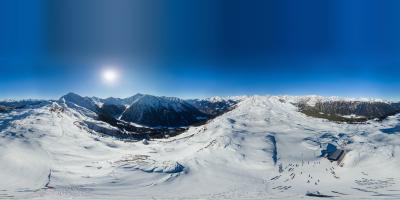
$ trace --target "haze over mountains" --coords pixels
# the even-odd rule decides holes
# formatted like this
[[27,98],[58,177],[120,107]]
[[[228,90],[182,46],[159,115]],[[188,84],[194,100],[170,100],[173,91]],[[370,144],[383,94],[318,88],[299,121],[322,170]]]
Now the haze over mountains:
[[110,98],[84,97],[70,92],[57,100],[0,101],[0,198],[19,199],[174,199],[291,199],[323,197],[342,199],[396,199],[400,197],[400,145],[400,110],[397,102],[370,99],[352,99],[312,96],[259,96],[219,97],[185,100],[179,98],[137,94],[127,98]]

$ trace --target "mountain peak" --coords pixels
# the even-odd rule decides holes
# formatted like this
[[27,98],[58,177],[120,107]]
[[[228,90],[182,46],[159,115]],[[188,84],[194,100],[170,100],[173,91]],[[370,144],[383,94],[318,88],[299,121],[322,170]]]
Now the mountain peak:
[[59,100],[65,99],[66,100],[70,99],[83,98],[83,97],[73,92],[68,92],[68,93],[62,96]]
[[68,93],[60,98],[59,101],[71,105],[73,105],[85,108],[94,112],[97,112],[98,108],[98,107],[94,100],[88,97],[83,97],[75,93],[71,92]]

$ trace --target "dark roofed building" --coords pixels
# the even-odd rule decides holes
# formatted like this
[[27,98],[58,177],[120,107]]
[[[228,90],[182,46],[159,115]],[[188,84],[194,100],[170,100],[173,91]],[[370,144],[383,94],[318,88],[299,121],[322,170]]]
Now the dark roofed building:
[[338,148],[334,145],[330,143],[326,144],[322,144],[324,145],[320,147],[324,148],[321,151],[321,158],[322,156],[324,157],[334,153],[337,149]]
[[343,158],[345,153],[344,150],[338,149],[337,149],[333,152],[328,154],[327,158],[332,161],[341,161]]

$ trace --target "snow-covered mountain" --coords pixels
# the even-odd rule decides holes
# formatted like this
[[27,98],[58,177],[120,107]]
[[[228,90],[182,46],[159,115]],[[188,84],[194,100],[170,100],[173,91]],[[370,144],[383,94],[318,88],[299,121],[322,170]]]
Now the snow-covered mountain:
[[[330,197],[336,199],[399,199],[400,191],[400,114],[389,116],[380,122],[372,120],[359,124],[338,123],[308,116],[299,111],[297,104],[302,98],[286,96],[247,96],[235,104],[234,108],[201,125],[194,126],[174,137],[133,142],[104,136],[104,132],[119,132],[118,128],[88,115],[91,111],[82,106],[92,105],[77,97],[73,107],[64,101],[49,102],[38,107],[24,107],[0,113],[0,198],[11,199],[314,199],[318,197]],[[333,145],[337,151],[339,161],[330,161],[324,156]],[[143,105],[160,107],[165,102],[156,100],[146,100]],[[177,99],[168,99],[179,103],[172,107],[178,111],[183,108]],[[329,158],[335,157],[333,152]]]
[[103,99],[96,97],[92,97],[92,100],[96,102],[96,104],[100,107],[105,104],[108,105],[122,105],[126,107],[130,106],[134,101],[143,96],[144,95],[139,93],[137,94],[127,98],[117,98],[111,97]]
[[[213,101],[203,100],[201,101],[185,100],[174,97],[161,97],[143,94],[139,94],[126,98],[114,98],[112,97],[104,99],[93,97],[83,97],[73,93],[68,93],[60,98],[59,102],[69,107],[79,109],[84,114],[96,119],[96,115],[101,115],[106,118],[112,117],[116,120],[120,120],[146,126],[155,127],[178,127],[187,126],[204,122],[209,119],[230,109],[237,101],[230,100],[228,101]],[[220,105],[217,107],[211,107],[206,110],[199,104],[194,105],[195,102],[201,102],[205,105],[208,101],[210,105]],[[90,112],[86,112],[81,109],[86,109]]]
[[198,123],[208,119],[209,117],[208,115],[200,111],[196,108],[184,100],[178,98],[170,97],[158,97],[150,95],[143,95],[137,99],[122,113],[121,119],[128,122],[132,122],[149,126],[160,126],[173,127],[186,126]]
[[324,118],[335,121],[348,122],[364,122],[371,119],[384,119],[389,116],[396,114],[400,112],[400,103],[391,102],[387,101],[371,100],[360,100],[328,99],[310,99],[302,99],[295,104],[299,107],[300,111],[310,116]]
[[77,94],[73,93],[68,93],[60,98],[59,101],[71,107],[79,107],[87,109],[93,112],[97,113],[99,108],[98,106],[92,98],[87,97],[83,97]]
[[213,116],[219,115],[233,108],[241,100],[234,98],[209,98],[205,99],[194,99],[188,100],[186,101],[195,107],[202,112]]

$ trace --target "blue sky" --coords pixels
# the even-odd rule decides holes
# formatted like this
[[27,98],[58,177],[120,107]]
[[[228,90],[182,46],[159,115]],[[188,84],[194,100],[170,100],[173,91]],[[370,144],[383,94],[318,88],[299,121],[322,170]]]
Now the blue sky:
[[[105,97],[112,96],[126,97],[138,92],[187,98],[220,95],[285,94],[294,95],[317,94],[359,97],[364,96],[400,99],[400,22],[400,1],[344,0],[329,1],[309,0],[252,1],[238,0],[206,0],[202,1],[188,0],[153,1],[101,0],[61,0],[57,1],[41,0],[26,1],[18,0],[2,0],[0,4],[0,98],[56,98],[70,91],[84,95]],[[120,74],[118,84],[108,85],[102,80],[101,73],[105,66],[113,66]]]

